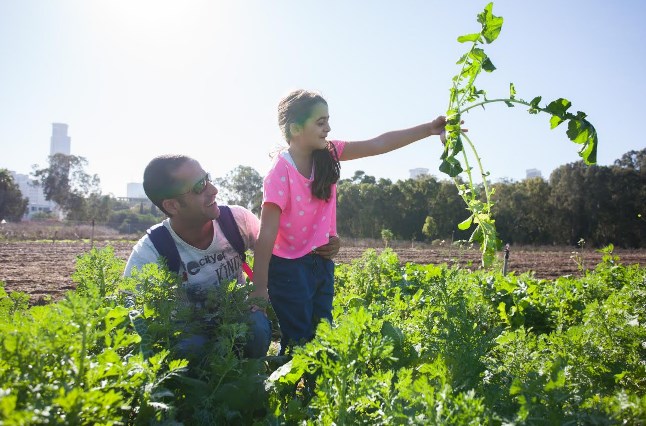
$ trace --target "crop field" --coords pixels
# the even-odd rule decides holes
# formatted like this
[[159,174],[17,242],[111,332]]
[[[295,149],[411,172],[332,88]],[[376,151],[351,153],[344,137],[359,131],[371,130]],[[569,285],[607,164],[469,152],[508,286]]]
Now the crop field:
[[[0,243],[0,281],[6,282],[6,291],[20,291],[29,294],[32,303],[38,303],[48,299],[59,300],[66,292],[75,288],[71,276],[74,271],[77,257],[89,251],[92,247],[89,242],[12,241]],[[517,274],[532,271],[537,278],[550,280],[567,275],[581,275],[583,269],[592,269],[600,262],[602,254],[593,249],[580,249],[569,247],[525,247],[517,248],[511,247],[508,263],[508,272]],[[442,246],[418,248],[403,247],[401,243],[391,247],[398,256],[401,263],[458,265],[462,267],[477,269],[480,263],[480,254],[479,249]],[[351,241],[344,244],[334,261],[340,264],[347,264],[360,257],[368,248],[374,248],[379,252],[384,248],[381,241],[355,243]],[[619,256],[623,265],[639,264],[646,267],[646,250],[615,249],[614,254]],[[117,257],[126,262],[134,242],[110,242],[100,241],[93,245],[98,249],[108,245],[112,246]],[[501,269],[503,255],[502,251],[498,256]]]

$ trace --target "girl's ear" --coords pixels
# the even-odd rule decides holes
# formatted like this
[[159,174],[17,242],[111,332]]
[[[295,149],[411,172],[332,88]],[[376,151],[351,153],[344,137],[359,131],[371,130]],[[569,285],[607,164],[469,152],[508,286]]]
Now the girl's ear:
[[291,137],[297,136],[302,130],[302,126],[298,124],[294,123],[290,123],[289,126],[289,132]]

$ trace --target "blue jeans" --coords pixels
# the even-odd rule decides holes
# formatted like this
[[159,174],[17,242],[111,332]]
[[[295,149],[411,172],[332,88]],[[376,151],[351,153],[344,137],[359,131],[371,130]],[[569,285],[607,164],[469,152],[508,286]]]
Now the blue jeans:
[[[249,319],[250,335],[249,339],[246,343],[244,350],[244,355],[249,358],[260,358],[266,356],[271,340],[271,323],[264,312],[259,311],[249,313]],[[189,355],[203,350],[209,338],[201,334],[193,334],[183,338],[178,344],[178,350],[180,354]]]
[[297,259],[287,259],[272,255],[269,266],[268,290],[272,306],[279,322],[281,333],[281,346],[280,355],[284,354],[287,347],[306,342],[313,338],[318,324],[322,318],[332,322],[332,306],[334,291],[334,261],[314,254],[309,254]]

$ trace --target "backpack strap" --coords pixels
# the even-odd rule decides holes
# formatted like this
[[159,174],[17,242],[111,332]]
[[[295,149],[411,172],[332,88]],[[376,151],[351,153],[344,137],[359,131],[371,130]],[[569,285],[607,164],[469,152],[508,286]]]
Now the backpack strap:
[[253,275],[251,269],[246,261],[246,251],[241,234],[231,210],[229,206],[223,205],[219,206],[220,213],[219,217],[216,219],[225,237],[240,256],[242,260],[242,268],[249,278],[251,280],[253,280]]
[[160,255],[166,259],[168,269],[176,273],[179,273],[181,263],[179,253],[176,244],[167,228],[161,223],[148,228],[146,232]]

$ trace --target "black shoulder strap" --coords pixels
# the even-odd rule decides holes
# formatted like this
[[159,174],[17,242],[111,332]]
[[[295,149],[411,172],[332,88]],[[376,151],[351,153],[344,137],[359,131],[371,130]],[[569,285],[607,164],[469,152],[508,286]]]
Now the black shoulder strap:
[[219,206],[220,213],[219,217],[216,219],[220,227],[226,238],[232,246],[240,255],[244,263],[246,260],[246,252],[243,240],[236,222],[229,206],[223,205]]
[[161,256],[165,257],[169,271],[179,273],[181,263],[179,253],[176,244],[167,228],[161,223],[147,229],[147,233],[150,239]]

